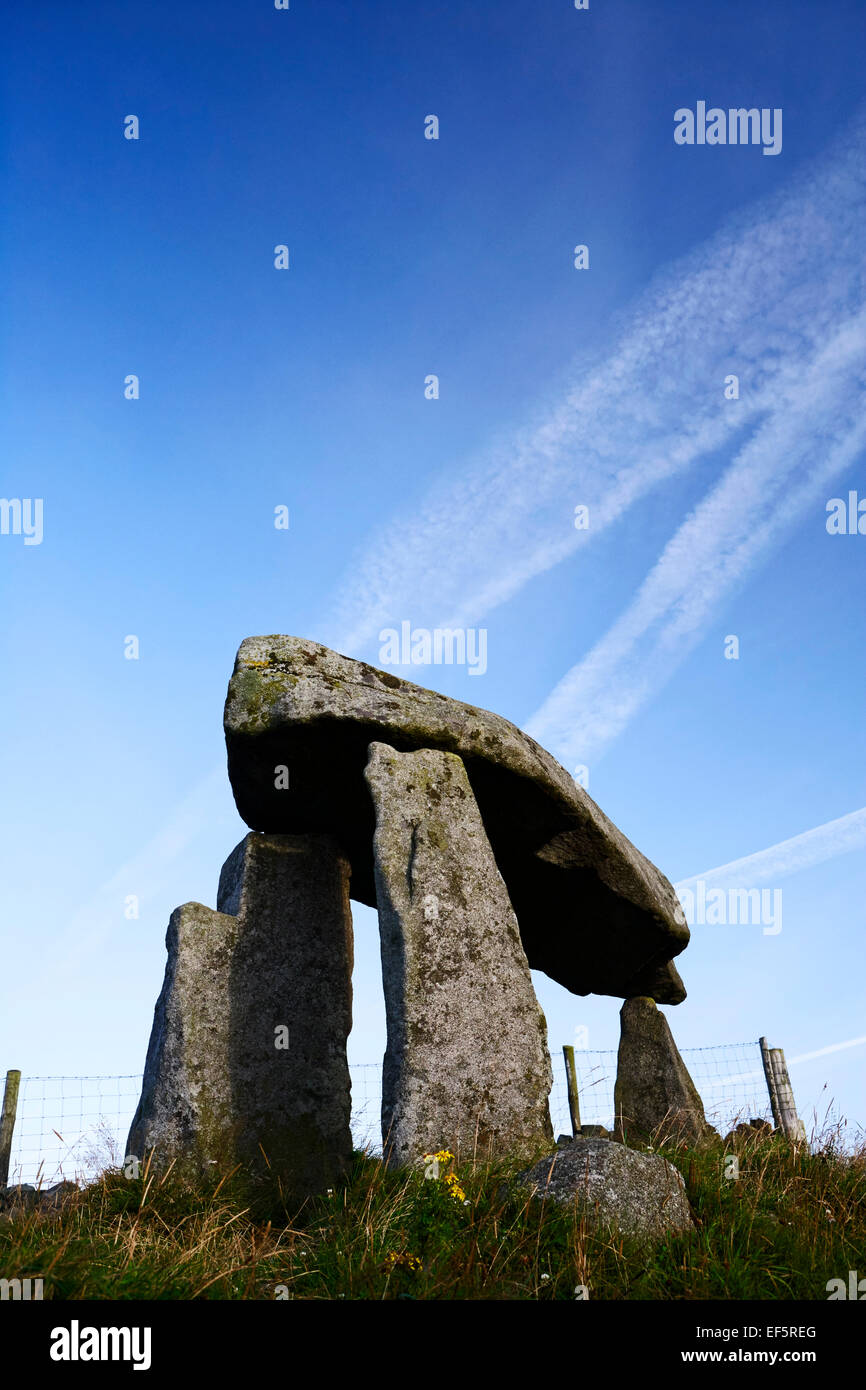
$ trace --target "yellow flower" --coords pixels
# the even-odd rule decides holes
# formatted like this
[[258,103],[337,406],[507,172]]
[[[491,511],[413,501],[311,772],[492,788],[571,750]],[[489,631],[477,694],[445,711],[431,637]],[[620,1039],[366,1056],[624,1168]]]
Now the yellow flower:
[[[435,1172],[427,1171],[424,1176],[439,1178],[438,1165],[454,1162],[454,1155],[449,1149],[443,1149],[435,1153],[428,1153],[423,1155],[422,1162],[428,1165],[435,1162],[437,1166]],[[456,1200],[466,1203],[465,1193],[459,1183],[458,1176],[454,1173],[443,1174],[443,1179],[449,1190],[450,1195]]]
[[444,1181],[448,1186],[450,1194],[454,1199],[463,1202],[465,1199],[465,1193],[460,1185],[456,1174],[451,1173],[446,1175]]
[[405,1268],[412,1272],[419,1272],[422,1268],[421,1259],[410,1252],[391,1252],[386,1256],[383,1267],[384,1271],[389,1274],[397,1267]]
[[423,1155],[423,1162],[429,1162],[435,1160],[441,1163],[445,1163],[453,1160],[454,1156],[452,1152],[446,1149],[434,1153],[427,1153]]

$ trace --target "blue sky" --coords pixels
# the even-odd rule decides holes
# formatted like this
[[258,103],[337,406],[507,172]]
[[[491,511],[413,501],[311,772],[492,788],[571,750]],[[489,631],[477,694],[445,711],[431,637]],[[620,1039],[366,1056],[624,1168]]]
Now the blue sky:
[[[590,793],[639,848],[677,884],[795,839],[795,845],[717,882],[783,892],[783,926],[698,924],[679,964],[690,996],[667,1015],[682,1047],[767,1037],[793,1059],[864,1034],[864,724],[864,535],[828,536],[826,501],[865,488],[864,115],[858,108],[866,12],[861,5],[632,3],[399,3],[181,4],[44,6],[3,17],[0,381],[4,497],[44,499],[43,544],[0,535],[4,829],[0,862],[3,934],[0,1065],[42,1074],[138,1071],[143,1066],[171,908],[187,900],[214,904],[220,865],[243,834],[224,771],[222,706],[236,648],[246,635],[286,631],[377,661],[382,627],[459,624],[488,630],[487,673],[434,665],[402,673],[525,726],[569,767],[588,765]],[[783,110],[783,147],[676,145],[673,112],[698,103]],[[831,1099],[852,1124],[866,1124],[863,1044],[797,1064],[791,1074],[804,1119]],[[353,1061],[379,1061],[385,1034],[374,914],[357,910]],[[617,1046],[617,1000],[574,997],[536,973],[554,1056],[583,1024],[595,1049]],[[575,505],[590,506],[590,529],[574,530]],[[573,268],[574,245],[589,246],[589,270]],[[140,399],[123,398],[127,374],[140,377]],[[439,115],[439,140],[424,140],[427,114]],[[127,114],[139,116],[140,139],[123,138]],[[291,268],[274,269],[274,246],[285,243]],[[279,504],[290,507],[289,531],[273,528]],[[724,399],[727,375],[739,376],[739,400]],[[140,638],[140,660],[124,659],[129,634]],[[440,377],[439,399],[423,394],[429,373]],[[724,658],[727,636],[739,637],[739,660]],[[123,915],[130,894],[141,900],[138,920]]]

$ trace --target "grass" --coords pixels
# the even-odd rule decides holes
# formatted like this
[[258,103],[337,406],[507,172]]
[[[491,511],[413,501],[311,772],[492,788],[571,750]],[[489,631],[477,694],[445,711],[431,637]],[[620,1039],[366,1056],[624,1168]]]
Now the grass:
[[581,1285],[592,1299],[827,1299],[826,1282],[854,1270],[866,1277],[866,1149],[844,1154],[836,1130],[810,1146],[793,1147],[776,1137],[745,1141],[738,1146],[739,1178],[726,1177],[732,1147],[660,1148],[685,1177],[696,1229],[686,1236],[672,1236],[646,1250],[614,1232],[594,1230],[576,1205],[564,1208],[505,1189],[520,1164],[459,1165],[456,1182],[424,1180],[423,1171],[388,1172],[377,1158],[357,1153],[346,1185],[294,1209],[277,1195],[253,1189],[236,1174],[205,1189],[145,1170],[133,1180],[115,1166],[69,1197],[57,1211],[34,1209],[0,1214],[0,1278],[43,1277],[45,1298],[126,1299],[485,1300],[574,1300]]

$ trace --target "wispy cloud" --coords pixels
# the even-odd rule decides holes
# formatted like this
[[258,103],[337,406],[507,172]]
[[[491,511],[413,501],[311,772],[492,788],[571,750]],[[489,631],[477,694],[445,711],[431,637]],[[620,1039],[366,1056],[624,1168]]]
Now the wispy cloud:
[[703,636],[705,625],[720,603],[813,505],[823,521],[825,486],[858,456],[866,441],[866,309],[836,326],[827,343],[800,365],[796,380],[777,392],[774,410],[755,431],[716,485],[678,529],[630,605],[584,660],[570,670],[527,724],[526,731],[567,761],[592,762],[664,684]]
[[[370,645],[397,614],[431,625],[469,626],[516,593],[529,579],[558,563],[597,536],[648,491],[758,423],[796,395],[801,372],[863,301],[864,119],[859,118],[837,144],[779,194],[732,218],[718,234],[652,282],[603,362],[573,367],[573,383],[560,399],[544,404],[517,437],[496,443],[483,456],[451,469],[411,516],[394,517],[357,557],[328,628],[328,641],[352,654]],[[747,387],[737,402],[723,400],[722,380],[733,371]],[[590,506],[591,529],[576,532],[571,521],[576,503]]]
[[750,855],[681,880],[675,886],[678,891],[693,888],[699,879],[709,886],[719,886],[729,883],[753,886],[768,880],[775,881],[840,855],[866,847],[866,806]]
[[866,1044],[866,1035],[864,1035],[806,1053],[787,1059],[788,1065],[791,1066],[813,1060],[817,1058]]

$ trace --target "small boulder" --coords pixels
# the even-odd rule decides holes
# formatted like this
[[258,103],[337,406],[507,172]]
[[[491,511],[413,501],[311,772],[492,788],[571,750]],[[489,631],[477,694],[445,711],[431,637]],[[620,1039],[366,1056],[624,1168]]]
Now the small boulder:
[[600,1138],[577,1138],[519,1175],[515,1184],[518,1188],[531,1190],[535,1196],[562,1204],[579,1203],[595,1225],[618,1229],[621,1234],[639,1238],[657,1238],[694,1229],[683,1177],[675,1167],[659,1155],[642,1153],[615,1142]]
[[753,1118],[749,1121],[739,1123],[724,1137],[724,1144],[736,1147],[752,1143],[758,1143],[773,1137],[775,1133],[773,1126],[763,1119]]
[[32,1209],[43,1211],[59,1210],[70,1196],[78,1194],[81,1190],[77,1183],[65,1179],[49,1187],[40,1187],[27,1183],[15,1184],[0,1191],[0,1210],[6,1211],[11,1215],[19,1215],[23,1212]]

